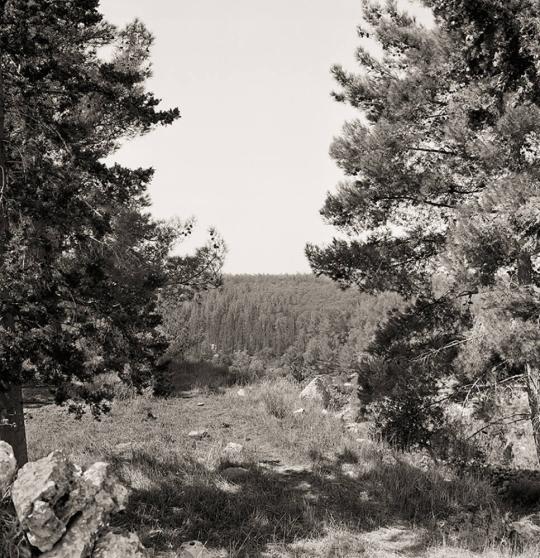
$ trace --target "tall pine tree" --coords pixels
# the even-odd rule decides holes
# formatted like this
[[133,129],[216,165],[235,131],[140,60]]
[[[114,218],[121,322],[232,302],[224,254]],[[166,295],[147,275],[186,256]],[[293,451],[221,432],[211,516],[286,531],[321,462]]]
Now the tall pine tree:
[[[348,177],[327,199],[321,214],[349,239],[335,239],[328,247],[307,246],[307,254],[313,270],[346,285],[355,285],[371,293],[392,288],[412,300],[422,298],[422,309],[440,303],[455,305],[454,316],[462,316],[461,328],[452,320],[451,356],[456,358],[455,343],[460,343],[463,363],[474,361],[477,373],[485,373],[494,361],[499,375],[520,373],[527,390],[536,444],[540,455],[540,97],[540,49],[538,42],[540,11],[533,0],[424,0],[435,16],[433,26],[425,27],[410,16],[399,11],[392,0],[383,6],[366,1],[363,23],[358,32],[365,44],[356,51],[361,73],[349,73],[336,66],[333,71],[341,88],[335,97],[359,109],[359,119],[346,123],[341,136],[335,139],[330,152]],[[382,57],[371,54],[364,41],[376,40],[382,50]],[[472,305],[464,312],[460,301],[471,299]],[[432,347],[440,355],[441,345]]]
[[179,116],[178,109],[160,110],[158,99],[144,87],[151,72],[149,58],[152,36],[139,20],[120,30],[104,20],[98,9],[99,0],[1,0],[0,5],[0,428],[0,437],[14,444],[20,464],[26,460],[21,401],[21,384],[35,381],[55,387],[58,401],[85,399],[98,412],[105,393],[85,388],[95,375],[112,370],[138,387],[150,384],[156,371],[156,360],[166,343],[158,328],[160,320],[156,304],[159,291],[169,284],[194,290],[202,280],[215,281],[223,249],[218,238],[192,258],[168,258],[174,242],[191,228],[155,222],[148,213],[147,189],[153,169],[131,169],[103,162],[126,139],[144,134],[156,126],[171,124]]

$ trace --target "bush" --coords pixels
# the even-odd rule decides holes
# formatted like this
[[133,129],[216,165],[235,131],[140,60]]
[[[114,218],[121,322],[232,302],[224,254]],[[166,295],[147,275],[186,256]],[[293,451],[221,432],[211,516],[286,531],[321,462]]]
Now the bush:
[[271,382],[265,382],[261,387],[260,396],[268,414],[279,419],[283,419],[292,413],[295,398],[295,394],[291,390],[290,382],[283,379],[279,379]]
[[3,558],[23,558],[31,556],[31,551],[21,530],[11,502],[8,498],[2,499],[0,494],[0,556]]

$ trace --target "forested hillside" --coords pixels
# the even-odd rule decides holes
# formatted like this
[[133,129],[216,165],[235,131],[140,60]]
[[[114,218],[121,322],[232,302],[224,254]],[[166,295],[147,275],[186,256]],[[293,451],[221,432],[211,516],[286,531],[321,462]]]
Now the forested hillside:
[[165,314],[168,331],[176,340],[177,349],[188,347],[187,354],[199,358],[211,358],[218,354],[221,360],[243,360],[246,365],[254,365],[253,357],[265,364],[271,361],[308,371],[312,370],[331,371],[353,369],[359,352],[365,349],[377,325],[389,310],[401,304],[398,296],[391,294],[375,296],[360,293],[355,289],[342,290],[329,280],[317,278],[311,275],[239,275],[225,277],[223,287],[205,293],[193,301],[179,303],[167,302]]

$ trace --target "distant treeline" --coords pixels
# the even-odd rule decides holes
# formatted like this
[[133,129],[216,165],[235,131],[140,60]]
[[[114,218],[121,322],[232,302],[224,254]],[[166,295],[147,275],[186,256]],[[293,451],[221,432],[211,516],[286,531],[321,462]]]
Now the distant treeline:
[[270,364],[288,367],[300,374],[307,374],[313,371],[327,372],[354,370],[358,354],[365,349],[377,325],[390,309],[402,306],[399,297],[390,293],[378,296],[367,295],[354,290],[340,290],[333,282],[310,275],[236,275],[225,276],[222,288],[206,292],[193,301],[178,303],[169,300],[165,305],[165,315],[168,332],[175,340],[176,349],[185,351],[189,356],[200,359],[217,359],[226,364],[250,365]]

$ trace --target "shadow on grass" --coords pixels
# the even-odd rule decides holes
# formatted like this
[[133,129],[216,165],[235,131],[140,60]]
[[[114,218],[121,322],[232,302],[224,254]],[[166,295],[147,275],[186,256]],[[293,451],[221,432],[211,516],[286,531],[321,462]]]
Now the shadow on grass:
[[172,396],[181,397],[190,397],[190,392],[197,389],[207,390],[211,393],[216,394],[223,393],[226,387],[229,387],[237,383],[237,379],[233,373],[225,366],[218,366],[208,362],[174,361],[169,366],[170,380],[174,388]]
[[228,555],[241,558],[262,556],[268,544],[290,544],[299,540],[324,537],[329,524],[356,531],[369,531],[406,522],[425,529],[426,538],[402,550],[414,552],[434,540],[437,523],[468,509],[496,514],[496,506],[481,484],[466,483],[462,480],[448,481],[432,472],[425,473],[407,463],[395,462],[359,463],[358,478],[351,478],[342,472],[342,464],[355,461],[350,455],[340,456],[333,462],[326,461],[310,470],[302,469],[278,470],[256,466],[236,485],[225,482],[219,474],[192,460],[173,458],[163,460],[145,453],[137,453],[128,466],[149,480],[148,487],[134,491],[122,522],[124,526],[138,531],[144,543],[157,551],[176,549],[185,541],[197,539],[214,549],[226,549]]

